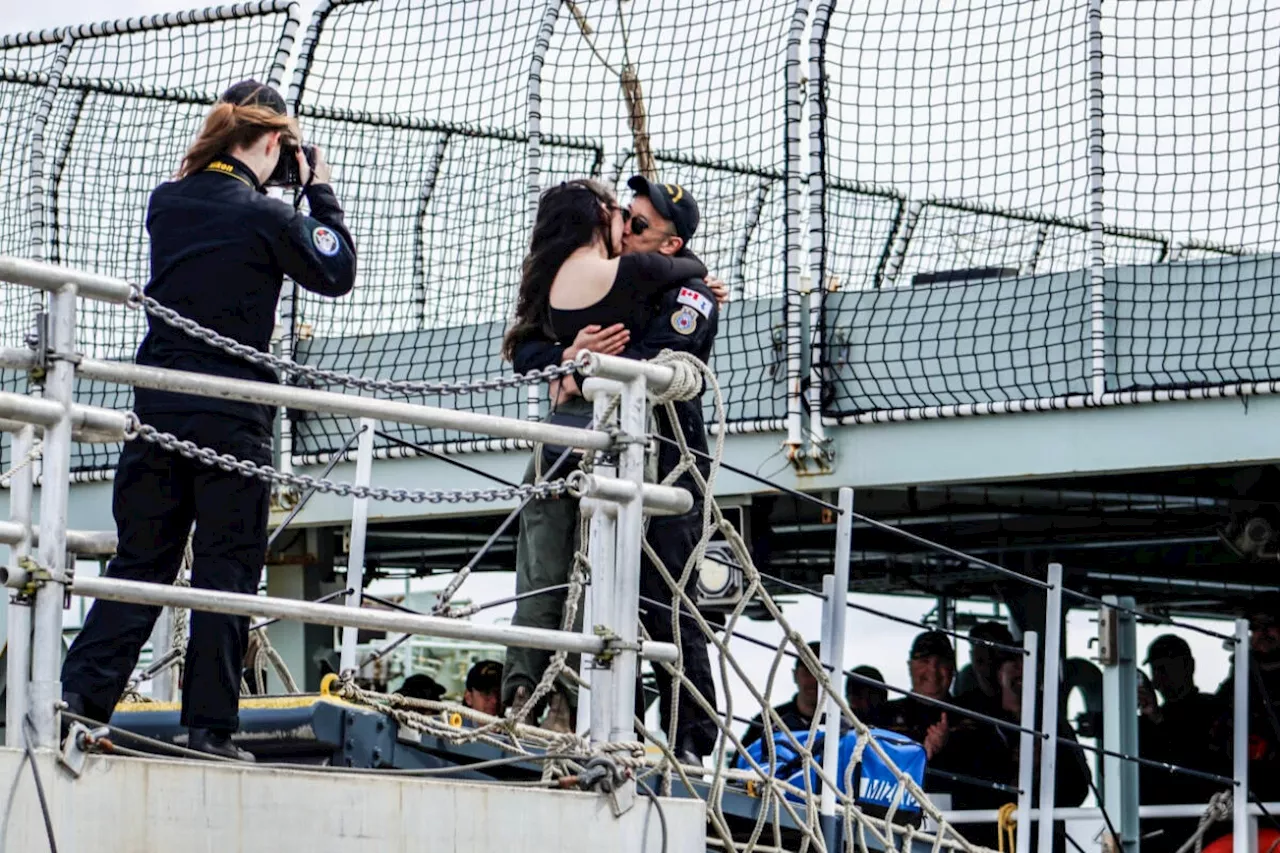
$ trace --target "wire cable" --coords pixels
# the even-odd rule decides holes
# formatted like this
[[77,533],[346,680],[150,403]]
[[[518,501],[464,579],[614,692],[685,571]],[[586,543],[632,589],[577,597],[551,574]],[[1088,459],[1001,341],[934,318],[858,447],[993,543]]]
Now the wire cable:
[[35,738],[35,728],[29,714],[24,715],[23,722],[25,734],[25,754],[31,769],[42,814],[51,853],[57,853],[57,847],[53,825],[49,808],[41,778],[31,744]]
[[658,797],[649,785],[644,781],[640,779],[636,779],[637,787],[647,796],[648,796],[656,809],[658,814],[662,832],[661,853],[667,853],[668,849],[668,845],[669,831],[664,809]]

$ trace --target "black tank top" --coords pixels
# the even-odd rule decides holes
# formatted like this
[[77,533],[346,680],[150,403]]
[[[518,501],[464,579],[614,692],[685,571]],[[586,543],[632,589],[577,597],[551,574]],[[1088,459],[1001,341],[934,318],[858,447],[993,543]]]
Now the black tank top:
[[565,344],[571,343],[582,328],[591,325],[608,326],[622,322],[634,337],[643,330],[650,320],[655,296],[690,279],[703,279],[708,271],[701,262],[689,257],[673,257],[651,252],[625,255],[620,258],[615,279],[609,291],[594,304],[578,309],[550,309],[550,322],[556,339]]

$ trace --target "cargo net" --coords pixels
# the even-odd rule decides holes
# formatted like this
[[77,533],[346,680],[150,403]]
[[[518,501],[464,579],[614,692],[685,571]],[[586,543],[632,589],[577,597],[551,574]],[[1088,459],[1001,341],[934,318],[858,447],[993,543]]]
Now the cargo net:
[[1106,392],[1274,379],[1276,307],[1270,256],[1277,246],[1277,140],[1264,129],[1275,124],[1280,84],[1263,40],[1277,4],[1144,4],[1131,0],[1101,4],[1098,41],[1089,42],[1089,0],[1043,8],[1005,0],[981,0],[945,7],[916,1],[890,6],[840,2],[814,6],[812,54],[821,84],[810,88],[823,187],[820,273],[824,294],[824,375],[830,414],[869,417],[876,411],[1053,399],[1092,392],[1092,286],[1105,286]]
[[[147,202],[152,189],[173,176],[211,105],[228,85],[247,77],[279,83],[298,24],[288,3],[277,0],[6,37],[0,44],[0,111],[7,117],[0,133],[0,250],[139,282],[149,278],[149,245],[146,229]],[[78,322],[81,351],[94,358],[132,360],[145,327],[141,314],[120,312],[118,307],[85,300],[80,303]],[[3,345],[21,346],[41,299],[25,288],[4,287]],[[76,445],[72,471],[87,472],[112,468],[120,447],[114,445]],[[82,382],[77,389],[78,400],[111,408],[130,408],[129,390]],[[37,175],[27,168],[38,144],[43,164]],[[31,134],[37,115],[42,116],[43,134]],[[58,49],[64,38],[70,39],[69,49]]]
[[[643,4],[600,2],[514,4],[472,0],[384,1],[322,4],[300,53],[293,95],[305,135],[324,147],[335,170],[335,185],[354,228],[360,256],[359,279],[351,295],[335,303],[300,292],[289,324],[300,363],[370,376],[455,382],[503,373],[498,344],[510,319],[537,191],[573,177],[593,176],[617,185],[625,202],[627,177],[645,171],[688,187],[701,205],[702,221],[691,247],[735,290],[717,341],[716,361],[734,420],[779,419],[783,410],[781,295],[784,289],[782,144],[784,57],[793,0],[719,2],[699,10],[674,0]],[[338,450],[354,426],[345,418],[305,415],[294,426],[294,456],[309,462]],[[472,397],[471,408],[495,414],[525,417],[528,397],[518,388]],[[433,446],[467,438],[451,431],[395,427],[395,437]],[[529,134],[531,119],[541,125],[534,155]]]

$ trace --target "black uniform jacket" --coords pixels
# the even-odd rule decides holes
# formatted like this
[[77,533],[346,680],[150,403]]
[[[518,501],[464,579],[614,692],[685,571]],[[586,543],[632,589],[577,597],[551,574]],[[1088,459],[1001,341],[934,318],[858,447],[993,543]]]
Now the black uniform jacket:
[[[146,223],[151,240],[151,278],[145,292],[155,300],[206,327],[264,352],[269,348],[283,276],[287,275],[306,289],[331,298],[350,292],[356,271],[355,246],[343,220],[343,212],[330,185],[313,185],[305,191],[312,215],[303,215],[288,204],[268,197],[255,175],[240,161],[223,155],[202,172],[160,186],[152,192]],[[140,364],[267,382],[279,381],[274,370],[226,353],[171,326],[159,318],[148,316],[149,329],[136,354]],[[134,408],[143,420],[155,413],[209,413],[240,418],[269,428],[274,415],[273,407],[138,388]]]
[[[651,359],[665,349],[688,352],[705,362],[709,362],[718,328],[719,308],[713,295],[703,280],[691,278],[680,286],[664,290],[652,304],[650,318],[638,335],[634,335],[622,356],[637,359]],[[707,452],[708,445],[701,395],[691,400],[674,403],[677,424],[672,424],[665,410],[657,413],[658,434],[674,440],[676,428],[681,431],[692,449]],[[560,363],[564,350],[572,341],[535,340],[526,341],[517,346],[513,359],[515,370],[522,373]],[[679,463],[679,449],[665,442],[659,442],[658,473],[661,479]],[[702,496],[692,476],[686,473],[675,481],[674,485],[688,489],[695,498],[695,507],[700,505]],[[708,461],[700,459],[697,465],[705,475],[709,469]]]

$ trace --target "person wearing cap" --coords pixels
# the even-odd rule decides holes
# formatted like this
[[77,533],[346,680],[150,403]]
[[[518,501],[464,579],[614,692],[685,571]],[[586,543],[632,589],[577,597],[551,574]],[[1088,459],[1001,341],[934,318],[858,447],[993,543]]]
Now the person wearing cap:
[[[1149,644],[1144,662],[1150,669],[1150,687],[1140,687],[1139,756],[1190,769],[1231,775],[1229,753],[1215,748],[1207,734],[1223,711],[1217,698],[1198,690],[1195,683],[1195,661],[1190,647],[1184,639],[1174,634],[1163,634]],[[1219,787],[1206,780],[1144,766],[1139,766],[1141,804],[1180,804],[1206,802]],[[1173,853],[1197,829],[1197,818],[1184,819],[1142,820],[1143,849]],[[1156,704],[1155,693],[1164,701]]]
[[[284,275],[321,296],[338,297],[352,290],[356,265],[354,244],[330,181],[330,169],[317,149],[313,169],[299,148],[299,128],[276,90],[250,79],[231,87],[211,110],[173,180],[158,186],[150,198],[145,224],[150,236],[151,276],[144,292],[162,305],[226,337],[265,353],[269,348]],[[192,587],[248,594],[256,593],[266,551],[270,488],[264,481],[202,464],[140,439],[124,444],[113,483],[113,509],[118,531],[118,549],[106,572],[109,577],[166,584],[174,581],[194,521]],[[190,730],[188,747],[224,757],[253,760],[231,741],[236,729],[248,618],[193,610],[183,680],[182,721]],[[155,607],[98,600],[66,657],[62,672],[63,699],[71,713],[108,721],[160,611]],[[187,441],[261,465],[270,465],[273,407],[138,387],[133,409],[143,423]],[[228,353],[149,315],[148,330],[135,357],[138,364],[271,383],[280,381],[271,368]],[[285,156],[293,157],[309,215],[267,195],[264,187]]]
[[955,689],[956,704],[991,716],[1000,710],[1001,703],[1001,690],[997,674],[1002,663],[1010,656],[1010,651],[999,646],[1011,647],[1015,641],[1007,625],[997,621],[989,620],[975,624],[969,633],[970,647],[970,664],[960,671],[956,678]]
[[923,745],[931,762],[936,761],[948,744],[952,723],[946,711],[917,697],[951,703],[950,689],[955,673],[955,653],[946,633],[934,630],[919,634],[913,641],[908,661],[911,680],[911,692],[917,695],[890,701],[883,706],[881,717],[883,727],[910,737]]
[[[652,358],[664,349],[688,352],[708,361],[719,322],[718,293],[706,282],[706,269],[687,247],[698,227],[700,214],[692,193],[680,185],[651,183],[637,175],[628,182],[637,195],[628,211],[618,210],[617,232],[595,238],[574,240],[558,233],[590,218],[574,207],[576,197],[610,214],[616,207],[610,192],[590,181],[576,181],[548,190],[541,198],[515,319],[504,343],[505,353],[519,373],[569,361],[583,349],[641,359]],[[578,516],[576,502],[562,498],[531,501],[522,513],[517,544],[517,593],[566,583],[573,558]],[[688,515],[650,519],[648,541],[669,571],[679,577],[701,534],[701,502],[692,473],[685,472],[673,484],[691,490],[696,507]],[[682,758],[697,759],[713,750],[719,727],[682,688],[672,746]],[[643,605],[641,619],[653,640],[671,641],[672,591],[646,557],[641,579],[641,595],[656,603]],[[518,705],[531,693],[550,656],[546,652],[509,648],[502,696],[506,705]],[[695,622],[687,616],[680,623],[685,675],[713,706],[715,693],[706,641]],[[680,433],[693,449],[707,451],[706,432],[700,399],[675,403],[675,422],[659,412],[657,433],[671,441]],[[591,419],[591,405],[582,399],[576,376],[553,384],[553,420],[583,426]],[[559,628],[564,596],[540,595],[520,599],[512,624]],[[656,668],[663,728],[669,730],[673,679],[663,667]],[[549,269],[555,280],[540,284],[531,273],[546,265],[545,253],[559,245],[574,249]],[[679,464],[678,450],[660,442],[656,474],[660,480]],[[526,480],[544,476],[560,455],[536,453]],[[568,684],[557,695],[574,696]],[[594,194],[594,200],[581,195],[581,187]],[[559,302],[554,287],[562,285]]]
[[399,689],[394,691],[399,695],[409,698],[420,699],[430,701],[439,701],[447,692],[445,687],[441,685],[428,675],[419,673],[406,678]]
[[860,665],[851,670],[852,674],[862,678],[846,677],[846,699],[851,709],[860,720],[869,725],[878,725],[884,706],[888,700],[888,692],[884,686],[885,680],[880,670],[868,665]]
[[501,690],[503,675],[503,664],[493,660],[481,660],[471,667],[466,678],[462,702],[467,707],[491,716],[498,716],[501,711]]
[[[819,684],[814,674],[798,657],[793,670],[793,677],[797,690],[790,700],[774,707],[773,711],[786,729],[793,732],[808,732],[815,716],[821,716],[818,703],[819,695]],[[748,747],[762,738],[765,731],[764,713],[760,713],[753,718],[742,738],[743,747]],[[808,648],[821,660],[821,647],[818,641],[808,643]],[[779,731],[778,723],[771,718],[772,731]]]

